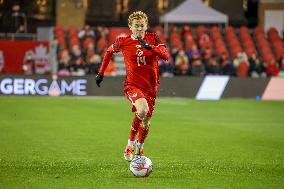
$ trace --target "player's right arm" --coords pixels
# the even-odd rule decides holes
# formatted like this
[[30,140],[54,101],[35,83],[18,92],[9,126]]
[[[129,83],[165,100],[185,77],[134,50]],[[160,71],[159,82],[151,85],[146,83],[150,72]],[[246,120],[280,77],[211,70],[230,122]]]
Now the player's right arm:
[[122,38],[120,37],[121,38],[117,38],[115,42],[108,48],[103,58],[103,60],[101,66],[97,75],[96,76],[96,83],[98,87],[100,87],[100,83],[103,81],[104,73],[109,63],[112,58],[114,53],[116,53],[120,51],[120,46]]

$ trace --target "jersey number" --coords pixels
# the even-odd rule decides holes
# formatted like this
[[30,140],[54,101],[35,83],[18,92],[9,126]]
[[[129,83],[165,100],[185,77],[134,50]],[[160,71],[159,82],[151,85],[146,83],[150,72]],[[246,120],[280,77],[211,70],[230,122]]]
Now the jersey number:
[[146,65],[146,63],[145,56],[138,56],[137,59],[138,66],[140,66],[140,64],[142,64]]

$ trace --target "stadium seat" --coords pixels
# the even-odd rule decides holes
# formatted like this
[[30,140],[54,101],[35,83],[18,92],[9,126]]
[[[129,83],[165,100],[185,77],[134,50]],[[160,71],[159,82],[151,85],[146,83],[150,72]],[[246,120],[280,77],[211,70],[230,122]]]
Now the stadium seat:
[[284,44],[279,35],[278,30],[277,32],[276,28],[272,27],[268,30],[267,34],[268,38],[270,41],[274,50],[276,57],[277,60],[280,60],[282,57],[284,53]]
[[254,28],[253,32],[255,36],[256,44],[257,45],[260,52],[261,58],[267,63],[275,60],[276,59],[273,54],[269,43],[267,39],[266,38],[264,33],[260,27],[255,27],[257,28]]
[[98,40],[97,45],[97,50],[99,54],[102,54],[105,50],[107,47],[107,40],[103,37],[102,37]]
[[230,51],[231,51],[233,57],[235,58],[239,52],[240,53],[244,51],[243,50],[241,46],[237,36],[233,27],[229,26],[226,30],[226,37]]
[[216,26],[214,26],[210,28],[210,36],[213,41],[213,46],[215,46],[216,52],[216,53],[218,56],[222,56],[224,53],[227,57],[229,54],[228,52],[222,36],[220,31],[218,27]]

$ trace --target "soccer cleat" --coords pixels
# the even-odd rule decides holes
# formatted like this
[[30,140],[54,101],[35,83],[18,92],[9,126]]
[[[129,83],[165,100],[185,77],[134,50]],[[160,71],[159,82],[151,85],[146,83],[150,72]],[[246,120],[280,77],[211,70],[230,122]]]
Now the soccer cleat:
[[127,145],[124,152],[124,156],[125,160],[130,162],[131,160],[132,162],[133,156],[133,146],[129,146]]

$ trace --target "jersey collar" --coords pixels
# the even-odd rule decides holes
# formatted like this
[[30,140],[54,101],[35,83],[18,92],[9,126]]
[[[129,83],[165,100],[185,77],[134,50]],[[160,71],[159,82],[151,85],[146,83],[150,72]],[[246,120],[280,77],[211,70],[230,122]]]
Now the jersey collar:
[[[131,37],[131,39],[135,40],[139,40],[133,36],[133,35],[132,33],[130,37]],[[145,36],[145,34],[143,39],[144,41]]]

